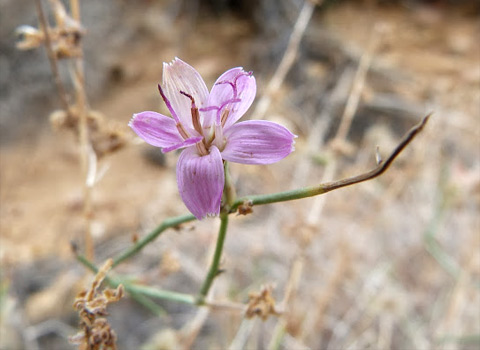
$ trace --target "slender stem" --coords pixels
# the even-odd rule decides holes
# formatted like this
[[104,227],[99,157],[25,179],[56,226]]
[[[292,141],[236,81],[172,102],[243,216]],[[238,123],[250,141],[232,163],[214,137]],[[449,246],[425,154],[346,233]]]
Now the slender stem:
[[167,313],[164,308],[160,306],[155,302],[146,296],[137,292],[133,291],[130,289],[131,290],[127,290],[132,298],[133,299],[137,302],[142,305],[148,310],[149,310],[153,313],[158,317],[165,316]]
[[246,204],[249,206],[260,205],[299,199],[310,197],[322,194],[344,187],[372,179],[382,174],[386,171],[396,158],[423,128],[427,122],[431,114],[429,114],[418,124],[409,131],[390,155],[385,161],[380,163],[377,167],[368,172],[345,179],[324,183],[314,186],[276,193],[263,195],[253,195],[242,197],[236,200],[232,206],[230,212],[235,212],[240,205]]
[[222,253],[227,230],[228,224],[228,217],[229,213],[221,213],[220,215],[221,223],[217,239],[217,242],[212,263],[211,263],[209,271],[205,280],[201,288],[198,299],[197,304],[204,304],[204,300],[208,293],[212,284],[214,279],[218,276],[219,272],[219,266]]
[[45,36],[45,46],[50,66],[53,76],[58,93],[63,107],[70,117],[72,116],[71,108],[69,104],[66,90],[59,73],[57,58],[56,54],[52,48],[52,43],[50,35],[50,31],[48,23],[40,0],[35,0],[36,7],[40,24],[41,27]]
[[267,85],[265,93],[257,104],[255,109],[252,115],[254,115],[256,119],[263,119],[266,112],[271,103],[273,97],[280,87],[293,64],[297,55],[300,43],[303,36],[312,16],[316,4],[313,1],[305,0],[299,14],[289,39],[288,45],[282,58],[274,74]]
[[169,228],[178,226],[178,225],[197,219],[191,213],[186,215],[180,216],[167,219],[164,221],[156,228],[143,238],[135,243],[135,244],[120,255],[114,259],[113,266],[114,267],[118,265],[125,260],[129,258],[137,253],[142,249],[149,243],[155,239],[164,231]]
[[127,291],[136,293],[148,296],[159,299],[166,299],[183,303],[191,304],[195,304],[196,301],[194,296],[189,294],[180,293],[171,291],[163,290],[152,287],[138,285],[128,284],[124,287]]
[[[136,285],[117,277],[115,278],[106,276],[105,281],[115,288],[120,284],[122,284],[127,292],[131,295],[133,299],[146,306],[150,309],[152,309],[151,305],[152,301],[145,297],[151,297],[161,299],[165,299],[190,304],[195,304],[196,300],[193,295],[169,291],[146,286]],[[82,255],[77,255],[76,257],[78,261],[93,272],[97,274],[98,270],[96,265]],[[156,313],[161,313],[160,308],[155,303],[156,308],[152,310]]]

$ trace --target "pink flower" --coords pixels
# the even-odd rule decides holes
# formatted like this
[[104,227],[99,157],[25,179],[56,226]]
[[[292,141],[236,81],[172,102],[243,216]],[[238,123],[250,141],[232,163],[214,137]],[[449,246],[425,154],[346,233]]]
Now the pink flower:
[[223,160],[246,164],[269,164],[281,160],[294,150],[294,135],[287,129],[279,124],[267,121],[247,121],[236,123],[250,107],[256,95],[256,83],[252,73],[245,72],[242,68],[233,68],[220,75],[210,92],[200,74],[192,67],[177,57],[171,64],[164,63],[163,82],[158,87],[161,95],[173,118],[149,110],[134,115],[129,125],[140,137],[150,144],[161,148],[164,153],[181,148],[185,148],[179,158],[177,166],[177,182],[182,199],[187,207],[198,219],[219,214],[225,178]]

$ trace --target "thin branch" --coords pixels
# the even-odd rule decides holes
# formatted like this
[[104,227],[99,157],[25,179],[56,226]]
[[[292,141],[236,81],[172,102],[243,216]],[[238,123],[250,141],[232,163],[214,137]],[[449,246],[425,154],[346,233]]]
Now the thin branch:
[[64,109],[71,117],[72,113],[68,100],[67,93],[59,74],[57,58],[52,48],[52,42],[50,37],[49,26],[47,22],[43,7],[40,0],[35,0],[35,3],[40,25],[43,31],[45,38],[45,46],[51,69],[60,99]]
[[355,76],[351,92],[349,96],[336,134],[334,140],[345,140],[350,129],[354,116],[359,104],[362,91],[364,87],[367,74],[373,58],[376,47],[379,45],[379,38],[383,28],[382,26],[377,24],[374,27],[370,36],[368,45],[366,51],[361,57]]
[[191,221],[196,220],[195,215],[190,214],[180,216],[167,219],[164,221],[152,231],[143,238],[137,241],[133,246],[128,249],[123,253],[114,259],[113,266],[114,267],[118,265],[124,261],[137,253],[145,247],[149,243],[158,237],[164,231],[169,228],[176,227],[183,223]]
[[341,188],[369,180],[374,178],[382,174],[386,171],[396,158],[417,135],[423,128],[427,122],[431,114],[428,114],[421,122],[415,126],[407,133],[387,159],[372,170],[362,174],[344,179],[320,184],[320,185],[265,195],[255,195],[242,197],[236,200],[231,208],[231,212],[235,212],[241,204],[250,206],[267,204],[305,198],[323,194]]
[[[122,284],[127,292],[131,295],[133,299],[146,306],[156,313],[161,313],[159,306],[155,304],[157,307],[152,310],[152,301],[145,297],[151,297],[159,299],[165,299],[190,304],[195,304],[196,300],[193,295],[163,290],[152,287],[133,284],[119,278],[107,277],[105,279],[111,286],[115,288],[120,284]],[[83,255],[77,255],[76,259],[94,273],[98,273],[98,267]]]
[[[384,30],[384,26],[378,23],[373,25],[369,38],[366,50],[362,55],[357,68],[350,91],[340,122],[339,126],[331,144],[333,146],[340,146],[345,143],[359,104],[366,80],[367,74],[371,66],[376,48],[380,45],[381,35]],[[312,204],[306,219],[308,225],[313,226],[317,224],[325,203],[325,197],[316,197]],[[334,157],[331,161],[328,162],[322,177],[321,182],[330,181],[334,179],[337,172],[338,162],[338,158]]]
[[294,62],[296,57],[301,40],[309,22],[316,4],[311,0],[305,0],[305,1],[297,19],[291,34],[288,45],[286,49],[283,57],[273,76],[270,80],[264,94],[258,103],[253,113],[256,119],[262,119],[270,104],[272,97],[280,87]]

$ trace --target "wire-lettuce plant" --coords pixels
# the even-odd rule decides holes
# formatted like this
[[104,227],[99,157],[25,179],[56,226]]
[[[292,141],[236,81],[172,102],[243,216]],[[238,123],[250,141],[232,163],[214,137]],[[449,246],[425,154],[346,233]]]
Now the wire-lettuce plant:
[[[163,153],[184,148],[179,158],[176,171],[178,188],[183,201],[192,214],[169,218],[151,232],[113,260],[113,267],[133,256],[167,229],[178,226],[184,223],[209,216],[219,216],[221,222],[213,258],[207,275],[197,295],[179,293],[133,284],[118,278],[108,280],[115,286],[123,282],[126,291],[135,296],[153,297],[192,304],[202,305],[209,304],[206,299],[213,281],[219,273],[219,266],[228,226],[229,215],[237,212],[241,214],[251,213],[254,206],[311,197],[377,177],[389,167],[397,156],[414,138],[422,130],[428,119],[429,115],[409,131],[384,162],[377,154],[377,166],[368,172],[345,179],[293,190],[263,195],[251,195],[238,198],[228,172],[228,162],[248,164],[271,164],[284,158],[294,150],[295,135],[279,124],[267,121],[245,121],[236,123],[246,112],[255,98],[256,84],[252,72],[246,72],[241,68],[233,68],[222,74],[209,92],[200,74],[188,64],[176,58],[171,64],[164,63],[163,81],[157,87],[172,117],[149,111],[142,112],[134,115],[128,125],[147,143],[161,148]],[[93,271],[97,271],[96,266],[79,254],[78,260]]]

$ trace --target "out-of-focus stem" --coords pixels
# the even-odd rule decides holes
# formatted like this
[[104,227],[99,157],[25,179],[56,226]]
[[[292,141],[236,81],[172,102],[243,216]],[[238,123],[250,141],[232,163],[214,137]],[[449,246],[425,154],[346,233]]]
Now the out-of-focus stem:
[[253,113],[256,119],[263,119],[264,116],[269,106],[274,95],[279,89],[295,60],[301,40],[313,13],[314,7],[323,1],[316,2],[309,0],[305,0],[302,8],[299,14],[293,29],[286,49],[281,61],[267,86],[265,93],[258,103]]
[[211,265],[206,278],[201,288],[197,302],[197,304],[201,305],[205,303],[205,298],[207,295],[214,280],[219,273],[219,268],[220,260],[222,255],[224,243],[228,226],[228,217],[229,213],[221,213],[220,215],[221,223],[217,239],[216,247]]
[[114,267],[139,252],[142,248],[155,239],[163,232],[168,228],[175,227],[183,223],[195,220],[195,216],[191,214],[180,216],[167,219],[158,226],[152,231],[143,238],[137,241],[133,246],[128,249],[123,253],[114,259],[113,266]]
[[[96,168],[96,156],[91,156],[90,153],[94,152],[90,143],[87,117],[88,105],[85,89],[83,61],[81,55],[79,58],[75,58],[72,67],[71,73],[74,84],[76,101],[76,110],[79,120],[79,138],[82,168],[85,180],[84,185],[84,204],[83,211],[85,219],[85,236],[84,234],[86,256],[90,259],[94,259],[94,245],[91,230],[93,212],[92,207],[92,191],[95,180],[95,176],[91,176],[92,170]],[[94,180],[89,181],[90,177]]]
[[[144,298],[149,297],[161,299],[168,299],[174,301],[190,304],[194,304],[196,300],[193,295],[168,291],[146,286],[137,285],[120,279],[107,276],[105,279],[111,286],[115,288],[120,284],[122,284],[127,292],[136,300],[142,304],[148,306],[151,301]],[[89,259],[81,255],[77,255],[76,257],[78,261],[93,272],[97,274],[98,270],[96,265],[92,263]],[[157,314],[161,309],[157,308],[153,311]],[[149,305],[148,309],[153,309]]]
[[71,117],[72,113],[68,100],[67,93],[59,74],[57,58],[55,53],[52,48],[52,44],[50,36],[49,27],[48,23],[46,19],[41,0],[35,0],[35,3],[40,24],[40,26],[44,34],[45,38],[45,46],[50,66],[61,102],[65,111],[66,110]]
[[[70,71],[75,91],[76,112],[79,119],[79,139],[82,170],[85,178],[84,187],[84,203],[83,212],[85,219],[85,230],[84,234],[85,250],[86,256],[90,259],[94,259],[94,245],[91,228],[93,215],[92,200],[92,192],[95,180],[95,172],[97,159],[89,139],[89,135],[87,115],[89,107],[86,94],[84,73],[83,50],[80,43],[78,42],[79,56],[73,59],[72,65]],[[80,24],[81,22],[79,0],[70,0],[70,11],[73,19]]]
[[70,9],[72,16],[73,19],[80,23],[80,11],[79,0],[70,0]]
[[[59,74],[56,54],[52,48],[52,42],[50,37],[49,28],[40,0],[35,0],[39,19],[45,38],[45,44],[52,72],[62,104],[69,117],[78,116],[79,120],[79,138],[82,170],[85,177],[84,190],[84,206],[83,210],[85,219],[85,233],[84,237],[86,256],[93,260],[94,255],[94,246],[91,231],[92,212],[91,193],[94,181],[88,181],[89,175],[93,173],[92,169],[96,169],[96,157],[89,157],[89,153],[94,152],[89,141],[87,120],[88,104],[85,90],[82,51],[79,43],[78,47],[80,54],[78,58],[73,59],[71,71],[71,77],[74,84],[75,92],[75,109],[70,105],[65,88],[62,82]],[[70,5],[73,18],[80,24],[80,17],[79,4],[78,0],[71,0]]]

